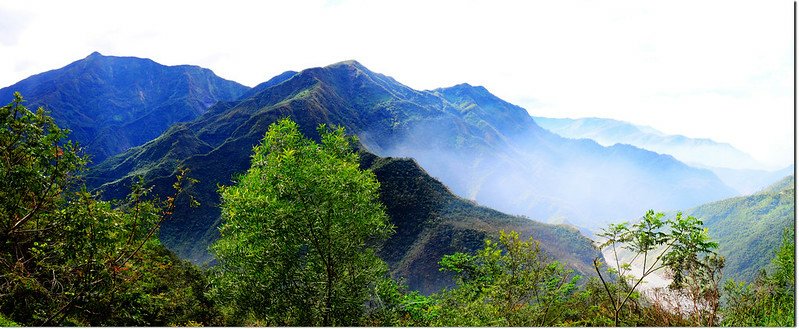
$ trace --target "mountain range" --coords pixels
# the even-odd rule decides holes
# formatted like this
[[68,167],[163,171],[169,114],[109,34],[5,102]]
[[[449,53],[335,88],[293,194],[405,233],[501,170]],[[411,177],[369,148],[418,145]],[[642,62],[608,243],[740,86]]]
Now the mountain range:
[[[287,71],[250,89],[217,77],[208,70],[190,66],[167,67],[145,59],[105,56],[95,53],[64,68],[34,76],[1,91],[19,90],[34,104],[45,104],[60,124],[74,129],[72,137],[89,146],[96,162],[87,175],[87,184],[107,198],[124,198],[134,178],[141,175],[161,196],[166,194],[178,167],[188,168],[199,181],[189,191],[202,203],[198,209],[179,204],[172,219],[161,227],[161,241],[180,256],[200,264],[212,261],[206,247],[218,237],[219,213],[218,185],[232,185],[234,176],[248,169],[252,147],[260,141],[270,124],[286,116],[296,121],[304,135],[318,140],[318,124],[340,125],[360,138],[363,168],[373,170],[381,184],[381,198],[397,231],[380,252],[395,274],[406,278],[413,289],[430,292],[447,285],[449,278],[437,270],[442,254],[480,248],[485,238],[494,237],[499,229],[513,229],[540,240],[545,252],[583,274],[592,275],[591,260],[601,256],[577,228],[594,228],[639,217],[648,209],[685,209],[737,194],[709,170],[691,167],[672,157],[624,144],[605,146],[591,140],[565,138],[540,127],[527,111],[493,95],[484,87],[465,84],[431,90],[414,90],[385,75],[373,72],[354,60],[300,71]],[[150,122],[161,115],[168,117],[158,124]],[[57,92],[47,93],[45,86],[56,86]]]
[[[201,174],[200,191],[212,207],[216,202],[216,184],[229,184],[232,175],[247,169],[250,149],[259,142],[269,124],[282,117],[290,117],[298,123],[306,136],[317,138],[315,127],[322,123],[340,125],[358,136],[365,147],[379,156],[414,158],[428,173],[440,180],[458,195],[506,213],[523,215],[543,221],[563,218],[574,225],[590,227],[639,216],[647,209],[680,209],[735,194],[709,171],[690,167],[670,157],[624,145],[603,147],[595,142],[562,138],[539,127],[524,109],[501,100],[483,88],[464,84],[431,91],[417,91],[401,84],[389,77],[372,72],[355,61],[347,61],[324,67],[307,69],[297,73],[282,74],[238,100],[214,105],[194,121],[174,125],[162,135],[152,141],[113,157],[95,167],[90,174],[89,185],[103,188],[110,195],[121,196],[115,190],[124,191],[134,175],[142,175],[149,180],[170,177],[179,164]],[[185,233],[206,231],[200,235],[214,234],[219,211],[195,212],[183,214],[193,223],[164,225],[165,242],[174,247],[181,241],[193,241],[198,237]],[[184,249],[182,255],[197,254]],[[186,224],[197,229],[185,231]]]
[[583,138],[592,140],[602,145],[626,144],[659,153],[671,155],[682,162],[700,168],[709,169],[727,185],[735,189],[739,195],[748,195],[763,188],[794,171],[793,165],[779,170],[767,170],[765,166],[750,155],[726,143],[720,143],[706,138],[691,138],[680,135],[669,135],[647,126],[637,125],[622,121],[604,118],[581,118],[577,119],[561,118],[551,118],[534,116],[534,120],[542,127],[564,137],[578,139]]
[[742,195],[747,195],[755,193],[769,186],[775,182],[786,176],[794,173],[795,169],[794,164],[782,169],[772,171],[768,170],[746,169],[735,169],[716,167],[707,169],[712,171],[727,185],[737,190]]
[[748,154],[726,143],[720,143],[706,138],[691,138],[681,135],[669,135],[647,126],[635,125],[624,121],[602,118],[581,118],[577,119],[561,118],[550,118],[534,116],[535,122],[544,128],[564,137],[571,138],[585,138],[593,140],[602,145],[609,146],[619,143],[631,145],[659,153],[672,155],[677,159],[689,165],[697,165],[703,167],[717,167],[735,169],[763,169],[764,165]]
[[44,107],[62,128],[71,129],[70,138],[82,145],[95,165],[108,157],[144,143],[158,136],[174,123],[193,120],[218,101],[236,99],[249,89],[241,84],[218,77],[211,70],[189,65],[165,66],[148,59],[125,57],[104,56],[97,52],[59,69],[49,71],[29,77],[11,86],[0,89],[0,99],[10,101],[14,92],[19,92],[28,100],[27,105],[34,108],[40,106]]

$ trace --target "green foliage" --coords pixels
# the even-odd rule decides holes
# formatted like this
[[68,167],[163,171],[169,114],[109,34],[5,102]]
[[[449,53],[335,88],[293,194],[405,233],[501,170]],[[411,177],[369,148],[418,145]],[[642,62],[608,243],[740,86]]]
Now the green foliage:
[[[641,220],[631,226],[627,223],[611,224],[599,236],[606,239],[600,248],[610,248],[614,256],[614,266],[606,268],[612,275],[606,280],[600,269],[603,265],[597,258],[594,263],[595,270],[605,288],[605,292],[613,312],[614,325],[619,326],[622,322],[621,316],[627,301],[635,300],[636,288],[650,275],[661,269],[666,269],[674,275],[670,288],[676,291],[684,290],[690,295],[696,310],[696,325],[712,325],[715,320],[719,297],[718,286],[723,259],[714,253],[719,244],[710,240],[706,229],[702,228],[702,221],[691,216],[683,217],[680,212],[673,219],[663,220],[664,214],[649,210]],[[629,263],[620,261],[618,248],[628,249],[634,255]],[[642,263],[640,273],[634,273],[631,264],[640,256]],[[709,315],[699,309],[706,310],[708,304],[710,309]]]
[[73,143],[63,141],[67,132],[57,127],[41,109],[34,114],[22,105],[22,98],[17,94],[11,104],[0,108],[0,186],[0,245],[0,313],[17,323],[25,325],[166,325],[172,320],[181,321],[183,315],[203,321],[202,311],[212,306],[196,298],[198,290],[187,291],[186,286],[197,286],[202,275],[170,276],[176,272],[186,274],[192,267],[175,259],[157,240],[157,232],[161,222],[170,217],[177,197],[182,197],[183,186],[192,182],[181,172],[175,185],[177,194],[163,201],[145,199],[150,190],[139,183],[127,200],[118,205],[108,201],[98,201],[96,196],[76,187],[77,177],[86,163]]
[[791,327],[795,326],[795,239],[793,230],[787,229],[783,235],[782,243],[771,263],[772,267],[770,272],[762,271],[756,280],[750,284],[728,280],[724,287],[727,297],[727,303],[722,310],[723,316],[722,325],[739,327],[766,326]]
[[436,300],[432,297],[423,295],[416,291],[409,291],[407,286],[389,278],[384,278],[377,282],[369,304],[368,312],[363,317],[360,324],[366,326],[430,326],[436,318],[438,314],[435,309],[436,307]]
[[13,245],[26,244],[35,234],[35,230],[47,229],[35,221],[38,215],[57,207],[60,194],[75,178],[75,173],[85,165],[86,160],[78,155],[76,145],[70,142],[61,142],[69,132],[59,128],[47,114],[40,107],[35,114],[22,105],[23,100],[20,94],[16,92],[13,102],[0,108],[0,157],[3,161],[0,165],[0,231],[0,240],[5,250],[14,249]]
[[223,224],[220,229],[221,237],[211,248],[219,259],[217,283],[214,293],[227,306],[226,311],[234,317],[251,319],[259,324],[274,325],[355,325],[363,312],[373,287],[387,272],[387,267],[375,254],[375,246],[392,232],[382,205],[377,201],[379,184],[371,172],[359,170],[359,161],[341,127],[331,131],[320,125],[321,145],[302,136],[297,125],[287,118],[271,125],[261,144],[253,149],[251,169],[233,186],[221,188]]
[[19,327],[19,325],[15,322],[10,320],[4,316],[5,315],[0,314],[0,327]]
[[775,286],[782,288],[783,291],[789,292],[795,290],[795,282],[796,278],[795,273],[795,232],[787,228],[783,234],[782,243],[776,253],[775,257],[772,261],[772,265],[775,269],[771,276],[771,280]]
[[568,312],[567,303],[576,289],[575,285],[579,277],[574,276],[555,261],[551,262],[542,254],[538,242],[531,239],[521,240],[518,233],[501,231],[499,243],[486,240],[484,248],[472,255],[457,253],[443,257],[440,263],[442,271],[454,272],[456,276],[457,286],[432,297],[436,304],[425,302],[424,315],[416,315],[424,325],[445,326],[550,326],[560,323]]

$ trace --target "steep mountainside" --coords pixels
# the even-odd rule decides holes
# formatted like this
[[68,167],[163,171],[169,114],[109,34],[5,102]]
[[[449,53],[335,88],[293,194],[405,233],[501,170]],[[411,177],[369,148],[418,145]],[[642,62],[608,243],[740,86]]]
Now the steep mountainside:
[[367,153],[362,156],[362,167],[372,169],[381,184],[380,197],[397,231],[382,248],[381,257],[388,262],[395,276],[404,278],[410,287],[423,293],[432,293],[453,283],[451,276],[439,270],[438,261],[446,254],[475,251],[482,248],[487,237],[497,240],[499,230],[515,230],[525,237],[530,236],[539,241],[544,252],[584,276],[593,274],[591,265],[594,258],[600,256],[589,239],[585,238],[574,228],[562,225],[550,225],[519,217],[510,216],[454,196],[442,183],[432,178],[411,159],[380,158]]
[[10,101],[13,93],[18,91],[29,101],[28,106],[33,107],[42,106],[49,110],[59,126],[72,130],[70,138],[83,145],[95,164],[110,156],[142,144],[158,136],[174,123],[193,120],[216,102],[222,100],[233,100],[239,98],[248,88],[237,83],[222,79],[209,70],[194,66],[164,66],[150,60],[141,58],[104,56],[96,52],[83,59],[72,63],[62,68],[35,75],[0,90],[0,99],[3,103]]
[[727,199],[707,204],[688,210],[686,214],[702,219],[712,238],[719,242],[719,253],[726,257],[725,277],[740,280],[752,281],[759,270],[767,266],[781,242],[784,229],[793,229],[795,222],[795,178],[791,175],[757,193],[747,196]]
[[690,165],[699,165],[703,167],[717,167],[737,169],[762,169],[763,165],[754,159],[748,154],[726,143],[719,143],[709,139],[702,139],[690,138],[680,135],[668,135],[649,127],[634,125],[623,121],[601,118],[585,118],[575,119],[534,117],[535,121],[542,127],[564,137],[571,138],[584,138],[591,139],[602,145],[608,146],[619,143],[631,145],[659,153],[672,155],[677,159]]
[[89,184],[103,189],[108,197],[124,196],[132,176],[141,174],[150,182],[168,183],[177,165],[188,167],[200,181],[194,191],[204,204],[200,209],[178,209],[175,220],[165,224],[162,231],[163,241],[181,255],[197,261],[208,260],[205,245],[196,242],[214,239],[219,218],[217,184],[230,184],[232,177],[248,168],[251,148],[260,141],[269,124],[283,117],[291,117],[307,137],[318,138],[315,128],[322,123],[341,125],[358,136],[365,147],[380,156],[412,157],[429,173],[451,188],[455,193],[506,213],[521,214],[540,220],[563,218],[579,226],[602,226],[607,222],[640,216],[647,209],[680,209],[734,194],[709,171],[692,168],[670,157],[628,146],[603,147],[591,141],[565,139],[539,128],[525,110],[496,98],[483,88],[464,85],[431,91],[413,90],[386,76],[369,71],[357,62],[349,61],[284,76],[257,93],[233,102],[218,103],[194,121],[175,126],[156,139],[105,161],[90,172]]

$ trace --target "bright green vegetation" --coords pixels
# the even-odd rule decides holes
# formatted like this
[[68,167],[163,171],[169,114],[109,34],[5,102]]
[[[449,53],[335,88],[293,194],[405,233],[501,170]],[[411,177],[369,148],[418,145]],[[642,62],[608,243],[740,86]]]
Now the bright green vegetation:
[[209,300],[204,297],[205,276],[192,265],[179,259],[161,245],[157,238],[157,231],[161,223],[169,218],[177,202],[192,202],[182,191],[192,181],[181,172],[173,186],[176,192],[163,201],[148,198],[149,189],[137,183],[127,199],[113,202],[101,201],[81,187],[79,178],[87,160],[78,154],[72,142],[64,141],[67,131],[60,129],[41,108],[35,114],[22,105],[23,99],[16,93],[13,102],[0,108],[0,226],[0,310],[6,320],[23,325],[47,326],[52,325],[178,325],[193,321],[212,325],[215,317]]
[[215,295],[227,302],[224,309],[237,318],[250,319],[264,325],[317,326],[351,326],[356,324],[375,284],[387,274],[387,265],[375,254],[375,247],[392,232],[384,207],[377,201],[379,184],[371,172],[359,170],[358,155],[353,152],[342,127],[328,132],[320,125],[321,144],[305,138],[294,122],[284,119],[271,126],[262,143],[254,148],[251,169],[237,180],[235,186],[222,188],[222,215],[221,238],[211,247],[219,260],[214,272],[219,273]]
[[780,238],[785,230],[793,227],[795,222],[794,209],[795,200],[794,177],[789,176],[761,191],[752,195],[727,199],[703,205],[686,211],[686,214],[702,219],[710,234],[713,239],[720,242],[718,253],[724,256],[726,260],[725,273],[723,277],[750,282],[754,280],[760,270],[768,265],[770,258],[763,256],[772,254],[777,249],[781,242]]
[[6,317],[1,314],[0,315],[0,327],[19,327],[19,324],[6,318]]
[[442,270],[456,273],[457,288],[446,290],[439,295],[440,301],[436,326],[510,326],[519,327],[552,326],[558,324],[570,311],[566,305],[577,289],[576,284],[579,277],[564,269],[559,262],[550,260],[542,253],[538,242],[531,239],[521,240],[518,233],[500,231],[499,242],[486,241],[485,247],[474,254],[457,253],[443,257],[440,263]]

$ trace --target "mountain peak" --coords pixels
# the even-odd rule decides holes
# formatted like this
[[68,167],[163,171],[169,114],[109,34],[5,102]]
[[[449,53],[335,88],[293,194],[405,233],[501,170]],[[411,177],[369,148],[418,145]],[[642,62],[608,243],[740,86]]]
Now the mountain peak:
[[493,96],[484,86],[478,85],[475,86],[465,82],[449,87],[436,89],[437,91],[444,92],[467,93],[473,95],[485,95],[483,96],[489,95]]
[[248,89],[234,82],[225,80],[214,75],[210,70],[188,66],[164,66],[146,58],[107,56],[95,51],[90,54],[63,67],[34,75],[5,88],[0,88],[0,99],[9,99],[14,91],[19,91],[29,99],[31,105],[48,107],[58,125],[71,130],[70,138],[80,143],[96,164],[110,156],[153,139],[167,129],[172,123],[191,120],[204,113],[209,106],[219,101],[235,100]]
[[[79,65],[83,63],[90,63],[102,66],[115,65],[121,62],[134,63],[132,62],[142,63],[146,63],[146,65],[154,65],[160,67],[166,67],[166,66],[156,62],[151,59],[132,56],[124,56],[104,55],[97,51],[95,51],[83,59],[75,61],[67,66],[74,65]],[[178,67],[183,66],[191,66],[196,68],[200,68],[199,66],[187,65],[178,65]]]
[[364,66],[357,61],[358,60],[351,59],[350,60],[346,60],[331,64],[331,65],[328,66],[353,66],[362,67]]
[[106,57],[99,52],[97,51],[95,51],[86,57],[85,56],[85,60],[89,60]]
[[484,87],[480,86],[474,86],[468,83],[464,82],[464,83],[457,84],[449,88],[453,89],[457,89],[474,88],[480,88],[485,89]]
[[367,72],[372,72],[364,66],[362,64],[355,60],[346,60],[344,61],[338,62],[327,66],[326,68],[332,68],[330,69],[345,67]]

